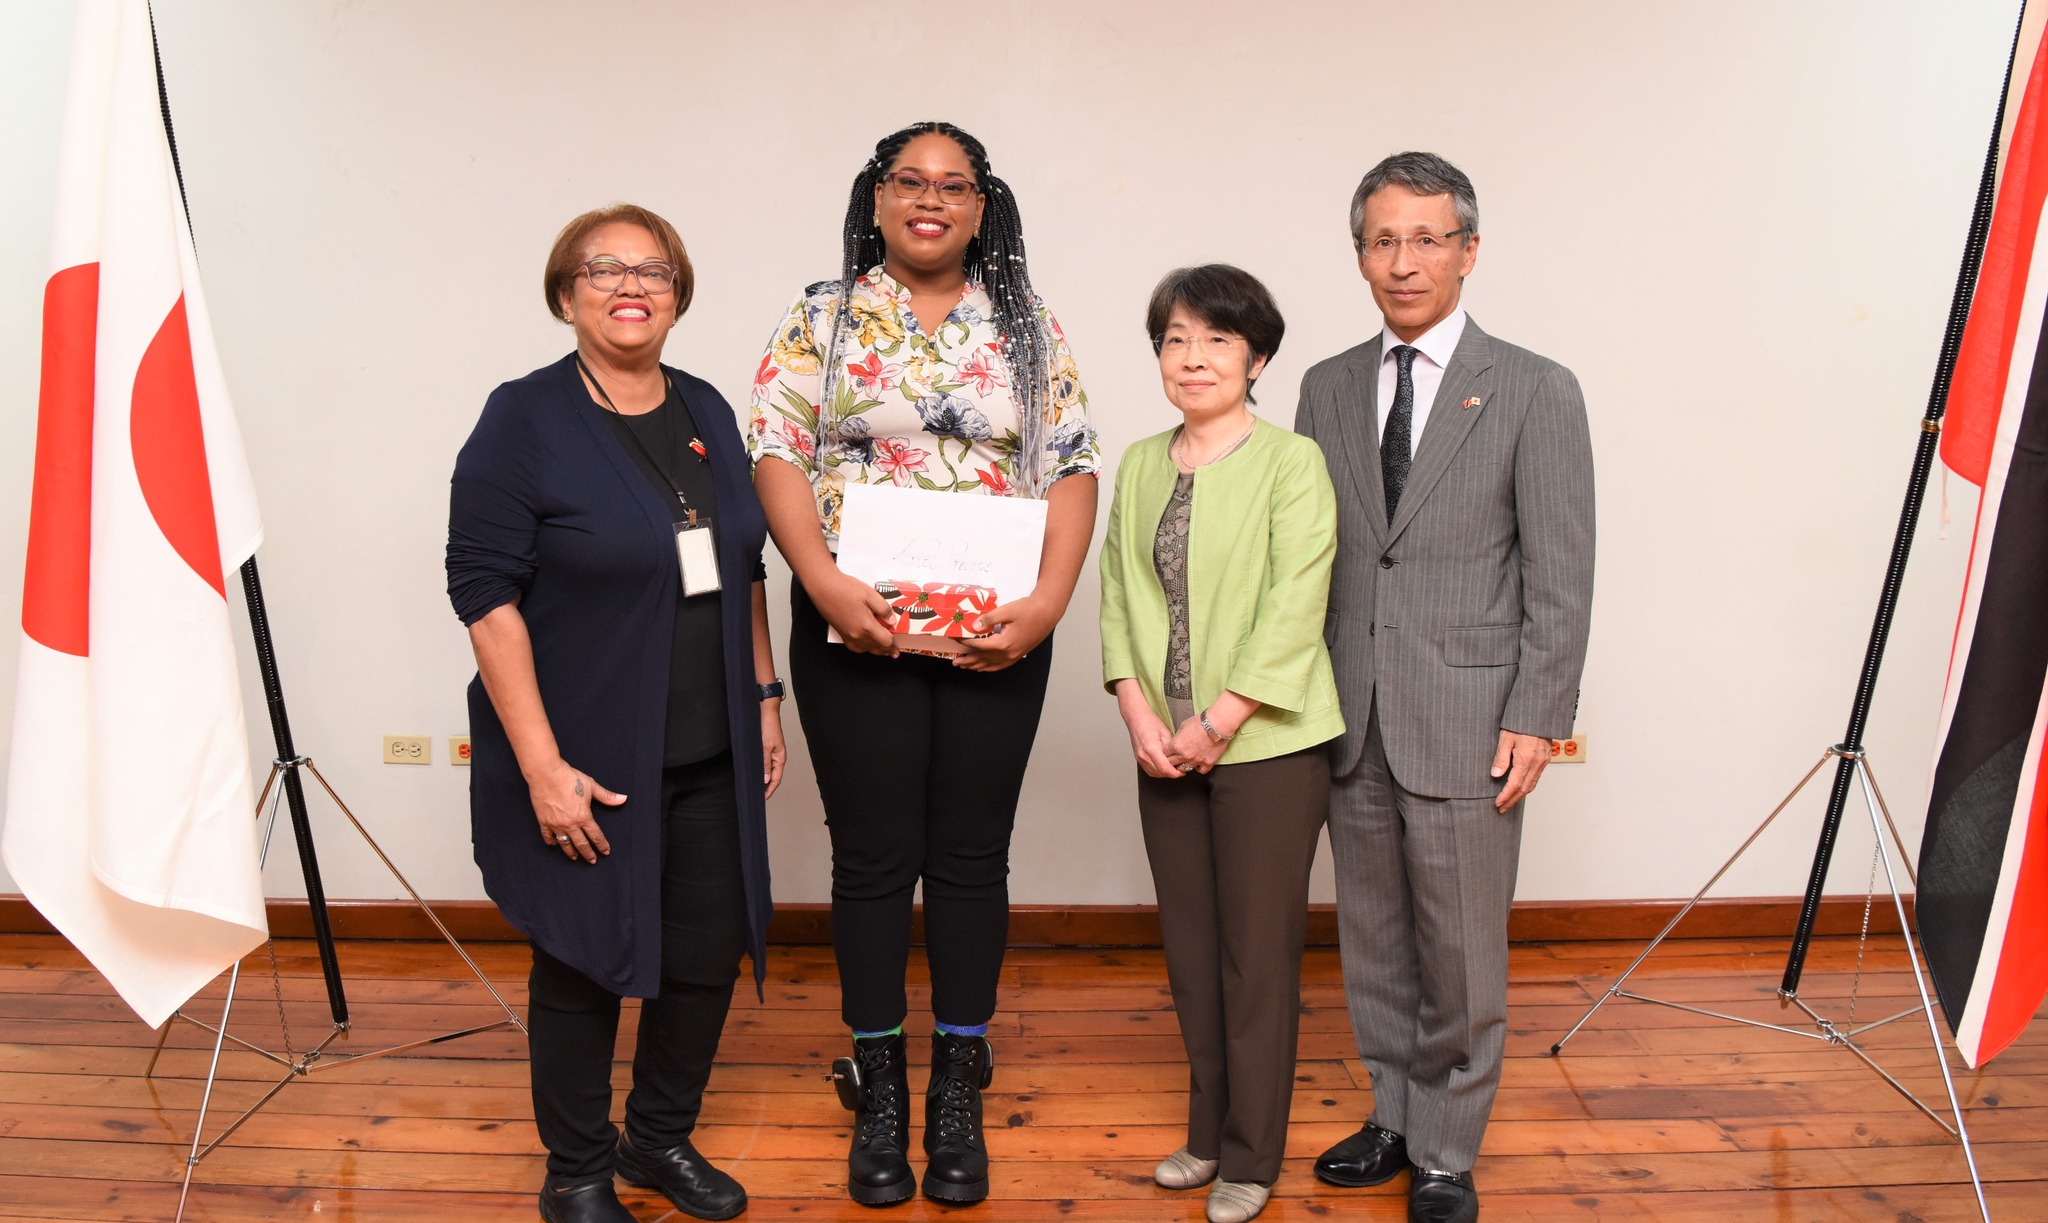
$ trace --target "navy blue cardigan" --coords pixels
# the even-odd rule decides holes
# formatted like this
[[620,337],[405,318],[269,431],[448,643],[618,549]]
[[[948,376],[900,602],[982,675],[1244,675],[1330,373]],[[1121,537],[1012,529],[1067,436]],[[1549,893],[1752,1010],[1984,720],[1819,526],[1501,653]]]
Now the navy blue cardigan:
[[[670,508],[637,468],[583,388],[572,356],[495,389],[457,461],[452,483],[446,568],[450,600],[466,625],[516,598],[530,634],[541,697],[564,759],[628,800],[620,807],[592,806],[612,850],[593,866],[566,855],[540,837],[529,791],[480,677],[469,684],[473,848],[488,894],[510,921],[542,948],[619,995],[656,997],[660,971],[660,798],[672,625],[679,584]],[[757,986],[765,977],[765,932],[772,909],[766,843],[761,732],[753,657],[751,595],[766,535],[765,517],[753,490],[744,445],[728,403],[708,382],[664,366],[686,402],[707,446],[715,483],[723,639],[722,663],[731,733],[749,933]]]

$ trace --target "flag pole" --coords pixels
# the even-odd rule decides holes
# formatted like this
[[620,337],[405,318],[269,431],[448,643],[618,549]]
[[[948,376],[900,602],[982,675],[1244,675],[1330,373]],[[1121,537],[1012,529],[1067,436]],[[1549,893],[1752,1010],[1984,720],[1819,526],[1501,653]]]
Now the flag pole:
[[296,753],[281,687],[257,563],[252,555],[240,570],[276,752],[276,756],[306,890],[310,918],[324,978],[332,1020],[337,1029],[349,1026],[348,1011],[340,968],[300,774],[305,760]]
[[[279,677],[257,565],[253,555],[242,564],[240,570],[274,742],[277,765],[284,771],[283,782],[333,1023],[338,1029],[348,1026],[348,1008],[301,780]],[[160,109],[167,145],[189,228],[190,214],[167,94],[152,8],[149,12],[153,58]]]
[[[1779,992],[1786,999],[1797,995],[1847,800],[1864,750],[1863,737],[1935,457],[1952,378],[1975,290],[1995,200],[2000,139],[2005,121],[2006,90],[2002,88],[1946,327],[1910,472],[1908,484],[1844,737],[1836,747],[1836,770]],[[2004,79],[2011,81],[2025,15],[2023,0]]]

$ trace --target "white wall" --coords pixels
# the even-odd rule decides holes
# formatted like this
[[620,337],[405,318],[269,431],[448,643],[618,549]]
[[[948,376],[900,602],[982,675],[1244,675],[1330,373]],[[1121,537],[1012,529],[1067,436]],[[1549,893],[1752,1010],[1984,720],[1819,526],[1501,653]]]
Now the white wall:
[[[1292,326],[1267,379],[1264,410],[1285,424],[1302,370],[1379,326],[1348,250],[1344,210],[1358,176],[1383,154],[1412,146],[1446,153],[1477,182],[1486,242],[1465,301],[1486,328],[1574,367],[1589,397],[1601,487],[1598,595],[1581,715],[1592,761],[1548,773],[1530,811],[1521,896],[1583,899],[1688,895],[1842,730],[1941,333],[2017,7],[2011,0],[1905,3],[1388,3],[960,5],[869,22],[848,4],[697,5],[160,0],[155,10],[207,289],[268,523],[262,561],[297,738],[427,896],[480,896],[468,846],[464,771],[445,764],[445,736],[463,733],[467,643],[441,592],[447,473],[489,389],[568,350],[536,289],[547,243],[576,211],[625,198],[667,214],[690,243],[700,288],[667,354],[741,403],[776,314],[801,285],[833,273],[846,186],[875,138],[912,119],[947,118],[980,135],[1025,205],[1035,280],[1071,335],[1110,455],[1171,423],[1139,321],[1150,284],[1170,266],[1209,259],[1240,262],[1272,286]],[[0,609],[18,608],[31,465],[39,323],[70,7],[39,2],[0,13]],[[1149,902],[1121,724],[1097,685],[1092,564],[1067,623],[1015,843],[1017,902]],[[1975,499],[1958,481],[1945,537],[1936,486],[1868,735],[1881,781],[1917,842],[1943,665]],[[771,816],[779,898],[824,899],[828,851],[802,741]],[[1731,877],[1726,894],[1796,893],[1811,854],[1818,796]],[[315,804],[330,896],[397,895],[371,856]],[[380,765],[385,732],[435,735],[433,768]],[[1861,890],[1870,842],[1851,830],[1836,885]],[[289,838],[279,838],[270,890],[298,893]],[[251,667],[245,674],[258,761],[272,755]],[[0,736],[12,714],[13,650],[0,647]],[[777,623],[786,625],[785,568],[770,560]]]

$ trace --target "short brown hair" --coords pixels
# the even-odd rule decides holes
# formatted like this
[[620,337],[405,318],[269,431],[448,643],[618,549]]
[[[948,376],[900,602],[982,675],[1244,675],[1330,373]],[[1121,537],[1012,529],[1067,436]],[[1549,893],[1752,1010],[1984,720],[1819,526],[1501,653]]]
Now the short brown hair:
[[1284,334],[1285,322],[1269,290],[1254,275],[1229,264],[1209,264],[1175,269],[1166,274],[1154,289],[1146,313],[1146,328],[1157,355],[1174,310],[1179,308],[1219,331],[1243,337],[1254,358],[1271,358],[1277,351]]
[[630,203],[616,203],[583,213],[571,221],[558,233],[547,260],[544,275],[544,293],[550,315],[562,319],[562,302],[584,260],[583,249],[592,234],[608,224],[625,223],[641,226],[651,234],[665,259],[676,266],[676,314],[679,319],[689,308],[694,290],[694,272],[682,240],[672,225],[653,211]]

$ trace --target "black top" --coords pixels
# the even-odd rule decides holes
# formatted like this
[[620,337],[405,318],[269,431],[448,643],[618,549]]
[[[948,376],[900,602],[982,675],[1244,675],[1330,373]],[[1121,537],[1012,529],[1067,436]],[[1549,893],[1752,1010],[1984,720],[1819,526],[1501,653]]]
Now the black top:
[[[673,625],[663,767],[707,760],[730,746],[720,647],[722,628],[721,600],[714,594],[684,596],[678,591]],[[674,494],[679,487],[700,524],[716,523],[716,494],[707,457],[692,450],[689,443],[700,436],[689,409],[671,385],[667,399],[651,412],[628,416],[605,410],[604,418],[635,465],[663,499],[677,522],[686,520],[685,503]]]

